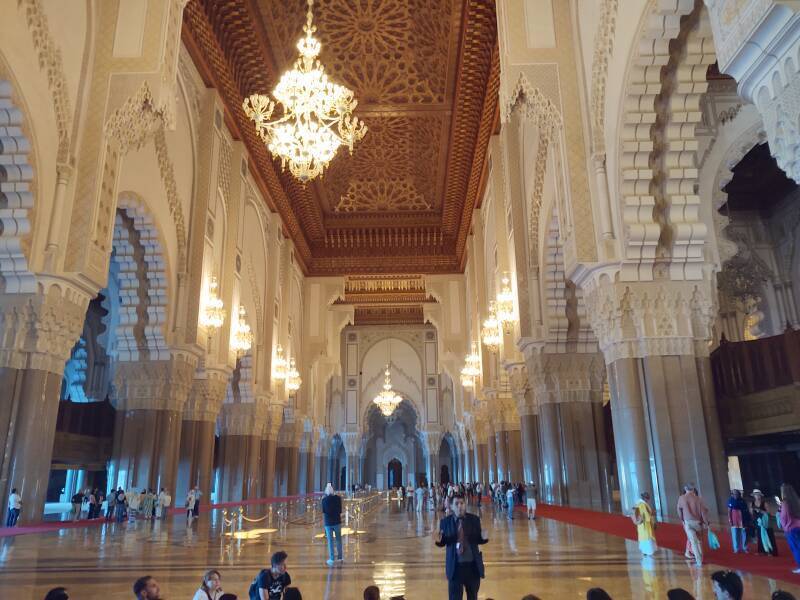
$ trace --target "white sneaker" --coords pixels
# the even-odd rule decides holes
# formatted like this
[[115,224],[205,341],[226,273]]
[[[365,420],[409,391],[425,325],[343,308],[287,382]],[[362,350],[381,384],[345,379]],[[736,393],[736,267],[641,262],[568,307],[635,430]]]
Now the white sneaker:
[[326,563],[329,567],[334,565],[334,561],[329,559],[326,562]]
[[343,562],[343,558],[339,557],[341,558],[336,559],[338,563],[339,562]]
[[792,573],[796,574],[800,574],[800,568],[799,568],[792,570]]

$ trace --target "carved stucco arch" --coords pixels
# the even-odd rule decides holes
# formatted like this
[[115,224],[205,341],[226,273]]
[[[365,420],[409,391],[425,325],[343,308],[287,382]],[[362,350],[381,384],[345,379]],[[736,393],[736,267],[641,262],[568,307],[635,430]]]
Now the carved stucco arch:
[[653,279],[656,258],[670,257],[670,279],[702,279],[703,247],[707,238],[706,225],[700,220],[699,199],[697,194],[698,162],[695,128],[701,119],[700,101],[707,88],[706,70],[716,59],[708,16],[701,2],[651,2],[646,17],[634,42],[619,112],[618,188],[621,201],[619,211],[624,227],[622,255],[625,279]]
[[[555,104],[529,82],[523,72],[515,85],[506,109],[506,122],[516,115],[537,127],[539,136],[533,167],[535,169],[533,189],[525,210],[528,217],[528,249],[529,263],[533,269],[539,266],[539,217],[542,205],[545,179],[551,147],[563,126],[562,116]],[[523,172],[527,165],[521,165]]]
[[157,223],[141,198],[132,192],[124,192],[120,195],[115,221],[112,245],[112,260],[116,266],[116,273],[119,283],[119,320],[116,331],[116,356],[119,361],[157,360],[168,360],[170,355],[165,333],[168,316],[169,283],[167,258]]
[[[393,372],[392,383],[394,391],[404,399],[410,405],[416,417],[417,429],[421,428],[425,421],[419,416],[424,414],[424,381],[415,382],[412,377],[397,365],[395,361],[391,361],[391,371]],[[369,412],[375,408],[372,398],[365,397],[365,392],[375,383],[383,380],[383,368],[366,382],[362,381],[360,392],[361,401],[360,414],[361,418],[359,422],[361,427],[365,427],[368,422]],[[404,344],[411,348],[418,362],[421,377],[425,377],[424,363],[418,351],[409,341],[392,335],[388,335],[373,341],[361,355],[359,363],[359,372],[363,372],[364,362],[372,349],[380,342],[390,340]],[[397,379],[396,374],[402,375],[402,379]],[[413,392],[409,390],[409,381]]]
[[36,289],[36,279],[29,269],[28,254],[30,250],[29,234],[32,230],[32,214],[35,186],[33,167],[28,159],[33,147],[24,131],[25,121],[21,108],[17,106],[10,81],[0,79],[0,224],[2,228],[0,235],[0,271],[4,293],[33,293]]

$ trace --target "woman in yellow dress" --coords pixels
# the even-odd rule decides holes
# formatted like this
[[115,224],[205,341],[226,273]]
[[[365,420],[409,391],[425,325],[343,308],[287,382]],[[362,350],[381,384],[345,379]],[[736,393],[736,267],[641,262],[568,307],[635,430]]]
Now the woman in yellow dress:
[[656,553],[657,547],[655,537],[656,521],[655,512],[650,503],[650,496],[648,492],[643,492],[638,503],[634,507],[634,512],[632,516],[632,520],[637,526],[638,539],[640,550],[644,556],[651,556]]

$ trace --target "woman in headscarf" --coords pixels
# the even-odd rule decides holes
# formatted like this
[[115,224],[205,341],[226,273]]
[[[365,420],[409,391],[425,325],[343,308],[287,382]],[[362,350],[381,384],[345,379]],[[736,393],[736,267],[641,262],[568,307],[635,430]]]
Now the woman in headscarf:
[[759,554],[771,554],[773,557],[778,555],[777,545],[775,539],[774,529],[771,524],[772,516],[769,510],[767,500],[760,489],[754,489],[752,493],[753,497],[752,507],[752,511],[755,524],[755,534]]
[[637,526],[638,543],[642,554],[646,556],[651,556],[656,553],[657,547],[655,538],[656,520],[655,512],[650,503],[650,496],[648,492],[642,492],[640,499],[634,507],[634,512],[632,516],[633,521]]

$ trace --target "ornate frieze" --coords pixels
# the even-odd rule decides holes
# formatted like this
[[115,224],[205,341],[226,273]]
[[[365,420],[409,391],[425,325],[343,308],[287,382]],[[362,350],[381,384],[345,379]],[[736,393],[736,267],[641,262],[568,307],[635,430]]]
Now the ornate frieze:
[[211,421],[216,421],[223,403],[230,373],[226,370],[208,369],[195,374],[184,410],[183,415],[184,420]]
[[113,399],[119,410],[137,410],[142,409],[183,411],[188,395],[193,383],[193,377],[197,364],[197,357],[189,352],[173,351],[169,359],[163,360],[128,362],[119,362],[116,368],[114,380],[115,395]]
[[709,351],[708,342],[711,338],[711,327],[716,315],[716,291],[712,290],[710,281],[694,282],[609,282],[604,274],[599,280],[594,280],[584,285],[587,310],[594,331],[607,364],[623,358],[640,358],[648,356],[678,355],[707,356]]
[[34,294],[3,294],[0,300],[0,366],[21,369],[29,368],[61,374],[75,344],[83,328],[86,312],[91,295],[88,291],[66,280],[53,277],[41,276],[37,278],[38,291]]

